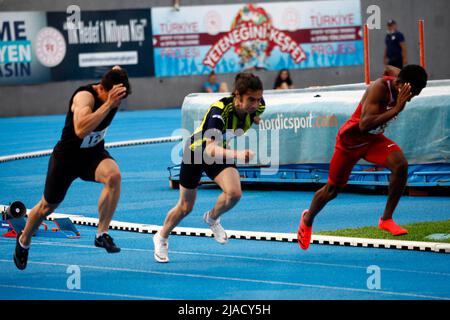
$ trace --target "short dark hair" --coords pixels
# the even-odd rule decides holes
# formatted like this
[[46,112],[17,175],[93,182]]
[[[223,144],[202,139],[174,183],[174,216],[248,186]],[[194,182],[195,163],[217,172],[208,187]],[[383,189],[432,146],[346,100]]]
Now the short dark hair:
[[131,86],[129,82],[128,75],[126,70],[121,68],[114,68],[106,73],[102,78],[100,83],[104,88],[106,91],[110,91],[113,87],[113,86],[118,84],[122,84],[126,87],[127,92],[125,96],[126,97],[132,93],[131,88]]
[[411,87],[412,94],[416,95],[420,94],[421,90],[426,87],[428,76],[424,68],[418,65],[408,65],[402,68],[398,76],[399,82],[404,83],[410,83],[412,88]]
[[391,19],[387,21],[387,25],[389,26],[394,25],[396,25],[396,21],[392,19]]
[[235,78],[234,85],[233,95],[235,95],[236,91],[240,94],[238,95],[243,95],[247,93],[247,91],[251,90],[252,91],[256,91],[263,90],[263,85],[259,77],[251,73],[246,72],[242,72],[237,74]]
[[[278,74],[274,84],[274,89],[276,89],[282,85],[283,83],[287,83],[288,86],[290,86],[293,84],[292,80],[290,76],[290,73],[288,69],[281,69]],[[285,70],[288,74],[288,76],[286,80],[282,80],[281,77],[282,72],[284,72]]]

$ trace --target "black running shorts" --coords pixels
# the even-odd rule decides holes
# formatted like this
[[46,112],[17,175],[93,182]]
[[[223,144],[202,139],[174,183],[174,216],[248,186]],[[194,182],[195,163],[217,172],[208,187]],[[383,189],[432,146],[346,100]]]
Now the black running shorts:
[[109,151],[104,150],[86,151],[81,151],[75,154],[66,154],[54,151],[50,158],[48,166],[48,171],[45,184],[44,197],[47,202],[51,204],[58,204],[62,202],[71,184],[75,179],[80,178],[85,181],[90,181],[95,182],[95,172],[101,161],[108,158],[114,160],[108,152]]
[[[204,171],[208,177],[213,180],[225,169],[231,167],[236,169],[236,164],[227,164],[225,163],[221,164],[215,163],[211,164],[207,164],[202,161],[202,163],[194,163],[194,161],[185,161],[183,160],[181,164],[180,175],[180,185],[188,189],[196,189],[198,186]],[[194,159],[194,154],[195,153],[191,152],[191,159]]]

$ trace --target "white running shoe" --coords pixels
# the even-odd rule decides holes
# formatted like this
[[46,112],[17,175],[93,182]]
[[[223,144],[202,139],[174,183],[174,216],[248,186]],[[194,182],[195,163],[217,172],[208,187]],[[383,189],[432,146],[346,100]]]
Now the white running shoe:
[[168,242],[167,238],[165,241],[160,235],[158,231],[154,236],[153,238],[154,248],[154,257],[156,261],[161,263],[165,263],[169,262],[168,253]]
[[218,243],[223,244],[227,244],[228,240],[226,232],[220,223],[220,218],[216,220],[213,219],[209,217],[209,211],[205,213],[203,218],[205,223],[209,226],[213,233],[215,239]]

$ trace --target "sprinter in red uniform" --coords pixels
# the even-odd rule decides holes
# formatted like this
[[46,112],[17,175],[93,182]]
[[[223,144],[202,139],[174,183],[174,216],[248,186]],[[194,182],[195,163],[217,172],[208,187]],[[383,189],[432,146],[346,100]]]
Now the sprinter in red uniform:
[[336,197],[341,188],[345,186],[347,182],[353,167],[361,159],[388,168],[391,172],[388,200],[383,215],[379,221],[379,228],[387,231],[396,236],[406,234],[407,230],[403,229],[393,221],[392,216],[406,185],[408,170],[408,164],[399,146],[394,142],[383,135],[385,128],[404,108],[406,104],[415,96],[419,95],[421,91],[426,85],[428,76],[424,69],[417,65],[408,65],[401,70],[394,68],[389,69],[390,76],[385,76],[374,81],[366,90],[356,110],[349,120],[341,127],[337,135],[335,149],[330,165],[328,183],[315,194],[309,209],[303,211],[297,235],[299,246],[305,250],[309,247],[312,231],[312,225],[315,217],[328,202]]

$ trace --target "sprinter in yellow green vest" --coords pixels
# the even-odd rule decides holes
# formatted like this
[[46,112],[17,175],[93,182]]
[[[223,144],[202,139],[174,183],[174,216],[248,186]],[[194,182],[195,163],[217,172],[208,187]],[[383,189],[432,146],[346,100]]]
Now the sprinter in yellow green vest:
[[154,247],[154,257],[157,262],[165,263],[169,261],[168,254],[168,238],[172,230],[179,224],[182,219],[192,211],[196,199],[197,189],[203,172],[216,183],[223,191],[213,208],[205,213],[203,217],[205,223],[210,227],[217,242],[224,244],[228,241],[227,235],[220,223],[220,216],[235,206],[241,197],[241,192],[240,176],[235,164],[236,161],[247,162],[254,157],[254,152],[250,150],[233,150],[227,148],[227,141],[235,135],[244,134],[254,123],[259,124],[260,116],[265,111],[265,104],[263,98],[263,88],[261,80],[256,76],[250,73],[239,73],[235,79],[233,94],[218,101],[211,106],[203,118],[201,125],[197,128],[185,146],[180,173],[180,195],[178,203],[168,212],[163,228],[153,237]]

